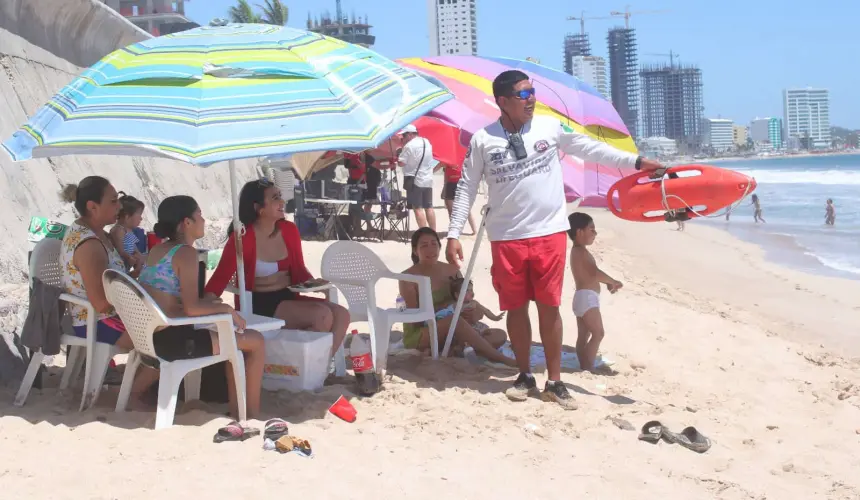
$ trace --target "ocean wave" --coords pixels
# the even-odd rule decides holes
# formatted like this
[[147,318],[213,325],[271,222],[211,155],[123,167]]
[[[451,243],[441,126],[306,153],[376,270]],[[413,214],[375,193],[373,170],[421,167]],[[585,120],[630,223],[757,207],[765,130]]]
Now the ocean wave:
[[814,258],[826,267],[839,271],[852,274],[860,277],[860,267],[856,267],[856,266],[843,260],[835,258],[823,257],[813,252],[805,252],[805,254]]
[[839,170],[835,169],[823,170],[805,170],[801,171],[789,169],[739,169],[733,169],[744,174],[754,177],[759,185],[766,184],[807,184],[812,185],[816,184],[821,185],[860,185],[860,170]]

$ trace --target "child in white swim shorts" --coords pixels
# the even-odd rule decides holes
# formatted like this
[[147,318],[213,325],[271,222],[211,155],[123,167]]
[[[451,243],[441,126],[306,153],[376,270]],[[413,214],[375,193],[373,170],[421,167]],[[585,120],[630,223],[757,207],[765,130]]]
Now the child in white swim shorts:
[[610,293],[615,293],[622,287],[622,283],[610,277],[598,268],[594,259],[586,247],[594,243],[597,233],[592,217],[584,213],[574,212],[568,218],[570,226],[568,233],[573,243],[570,255],[571,268],[576,288],[573,301],[573,311],[577,320],[578,334],[576,350],[581,369],[586,370],[593,370],[600,343],[605,335],[599,305],[600,283],[606,284]]

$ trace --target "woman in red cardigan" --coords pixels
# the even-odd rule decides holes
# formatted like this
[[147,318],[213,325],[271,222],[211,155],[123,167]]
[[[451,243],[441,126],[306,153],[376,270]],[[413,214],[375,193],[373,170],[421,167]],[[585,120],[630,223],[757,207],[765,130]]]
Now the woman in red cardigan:
[[[324,300],[300,296],[287,288],[309,280],[313,277],[304,265],[300,236],[296,225],[284,219],[285,203],[278,188],[266,179],[247,182],[240,191],[239,208],[239,219],[245,226],[245,234],[242,240],[246,289],[252,292],[252,307],[255,314],[284,320],[288,329],[294,329],[333,333],[332,356],[344,339],[350,321],[349,312],[345,308]],[[235,245],[235,234],[231,225],[228,231],[228,239],[218,265],[205,288],[206,293],[219,298],[236,272],[237,263]]]

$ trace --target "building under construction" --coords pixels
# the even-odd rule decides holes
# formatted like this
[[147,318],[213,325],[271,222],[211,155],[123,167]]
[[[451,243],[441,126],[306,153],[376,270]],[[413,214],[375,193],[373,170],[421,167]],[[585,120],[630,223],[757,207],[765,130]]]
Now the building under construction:
[[336,0],[336,13],[333,18],[328,12],[324,12],[319,18],[313,19],[309,13],[307,24],[307,29],[310,31],[342,40],[346,42],[366,47],[372,47],[375,42],[375,36],[370,34],[371,24],[369,26],[366,15],[363,21],[354,14],[349,18],[343,14],[340,0]]
[[628,130],[631,136],[635,138],[639,138],[637,127],[638,123],[639,83],[639,75],[637,57],[637,46],[634,28],[614,28],[609,31],[607,37],[608,47],[611,97],[612,103]]
[[643,65],[640,72],[642,95],[642,137],[665,137],[676,140],[682,148],[694,148],[698,143],[701,131],[704,108],[703,104],[701,71],[698,67],[688,65],[663,64],[659,65]]
[[572,58],[576,56],[591,56],[591,50],[589,38],[587,34],[582,33],[580,34],[566,34],[563,47],[563,59],[564,71],[573,76],[573,67]]

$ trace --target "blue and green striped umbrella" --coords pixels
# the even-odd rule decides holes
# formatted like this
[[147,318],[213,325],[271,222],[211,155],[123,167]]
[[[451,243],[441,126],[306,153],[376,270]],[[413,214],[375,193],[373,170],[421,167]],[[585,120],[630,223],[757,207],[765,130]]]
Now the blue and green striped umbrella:
[[453,97],[447,90],[368,49],[306,31],[276,25],[234,24],[220,27],[202,27],[137,43],[109,54],[60,91],[3,145],[14,160],[71,154],[100,154],[168,157],[202,166],[226,160],[317,150],[361,150],[373,148],[407,124]]

